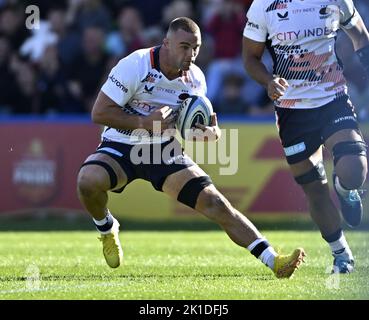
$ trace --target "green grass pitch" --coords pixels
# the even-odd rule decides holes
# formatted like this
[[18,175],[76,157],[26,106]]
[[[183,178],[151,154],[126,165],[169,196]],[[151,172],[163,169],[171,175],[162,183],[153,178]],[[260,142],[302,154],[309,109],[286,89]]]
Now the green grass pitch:
[[237,246],[222,231],[192,232],[158,232],[124,231],[119,234],[125,255],[124,265],[117,269],[110,269],[105,263],[96,232],[0,232],[0,300],[9,299],[111,299],[131,300],[152,299],[178,300],[195,299],[215,300],[222,299],[242,300],[257,299],[369,299],[369,239],[368,232],[346,232],[346,236],[351,244],[356,260],[356,271],[351,275],[332,276],[329,273],[332,263],[329,247],[322,241],[319,232],[265,231],[264,234],[276,249],[288,252],[299,246],[304,247],[307,253],[307,262],[297,271],[292,279],[277,280],[270,270],[246,250]]

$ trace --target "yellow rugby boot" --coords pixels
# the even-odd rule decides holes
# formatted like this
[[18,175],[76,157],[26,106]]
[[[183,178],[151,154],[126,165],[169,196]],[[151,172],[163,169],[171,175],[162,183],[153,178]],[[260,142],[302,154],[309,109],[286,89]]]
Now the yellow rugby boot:
[[293,274],[296,269],[298,269],[301,263],[304,262],[304,257],[306,256],[305,252],[303,248],[298,248],[294,250],[292,254],[288,255],[278,255],[275,257],[274,266],[273,270],[277,278],[290,278]]
[[101,238],[97,238],[102,241],[103,247],[103,253],[106,261],[108,265],[112,268],[117,268],[122,264],[123,260],[123,251],[120,243],[119,236],[119,222],[113,217],[114,221],[110,233],[106,234],[101,234]]

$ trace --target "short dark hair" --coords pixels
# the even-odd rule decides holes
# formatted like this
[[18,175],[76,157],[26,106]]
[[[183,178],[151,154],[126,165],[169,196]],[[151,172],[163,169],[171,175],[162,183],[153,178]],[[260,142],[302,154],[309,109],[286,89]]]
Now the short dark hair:
[[179,30],[180,29],[184,30],[185,32],[194,33],[199,32],[200,30],[199,26],[191,19],[187,17],[178,17],[171,21],[168,28],[168,32],[175,32]]

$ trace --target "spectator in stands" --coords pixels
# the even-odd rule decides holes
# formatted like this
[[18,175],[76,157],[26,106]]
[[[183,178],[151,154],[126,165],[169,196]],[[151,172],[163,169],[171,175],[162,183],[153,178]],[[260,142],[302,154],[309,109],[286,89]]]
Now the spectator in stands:
[[[162,19],[162,14],[164,9],[170,1],[168,0],[156,0],[152,1],[144,0],[130,0],[132,1],[126,0],[125,1],[119,0],[109,0],[115,2],[113,1],[119,2],[119,6],[122,6],[122,2],[127,6],[135,6],[139,11],[146,26],[148,27],[155,26],[159,26]],[[117,5],[114,7],[118,7]]]
[[187,0],[175,0],[173,1],[163,8],[162,22],[163,28],[167,28],[169,24],[174,18],[182,16],[193,18],[194,14],[194,11],[191,2]]
[[82,53],[69,67],[69,89],[72,93],[74,99],[80,100],[84,106],[85,111],[88,112],[92,106],[98,90],[101,87],[102,79],[106,77],[109,60],[109,56],[105,53],[104,48],[105,35],[103,30],[97,26],[86,27],[83,34]]
[[240,54],[241,48],[242,32],[244,28],[245,20],[245,15],[243,9],[236,1],[230,0],[223,0],[220,5],[217,13],[210,19],[209,23],[205,26],[208,33],[213,36],[215,45],[215,59],[230,59],[237,58]]
[[218,10],[209,21],[205,28],[208,33],[213,37],[214,43],[214,59],[209,66],[207,73],[208,87],[208,98],[216,104],[220,98],[219,94],[223,80],[225,74],[234,73],[245,76],[242,61],[240,56],[241,52],[242,34],[245,23],[245,14],[243,8],[238,2],[231,0],[222,0],[218,6]]
[[216,113],[227,114],[247,114],[249,111],[249,107],[242,98],[242,94],[241,90],[244,82],[244,78],[243,77],[233,73],[230,73],[224,77],[222,89],[222,93],[221,98],[218,103],[214,105]]
[[40,97],[40,113],[77,113],[84,112],[82,105],[77,101],[73,100],[68,88],[66,75],[61,65],[56,46],[48,46],[44,52],[39,64],[39,76],[37,86]]
[[[81,69],[87,71],[90,62],[82,61],[86,49],[82,50],[83,34],[86,28],[93,27],[108,33],[116,23],[118,29],[109,35],[105,44],[109,54],[115,57],[115,62],[136,49],[154,46],[162,41],[162,31],[173,18],[178,16],[199,17],[204,29],[202,49],[196,62],[206,74],[208,81],[208,93],[214,104],[223,103],[222,93],[228,91],[222,87],[223,76],[233,72],[236,78],[243,75],[242,98],[250,108],[250,114],[266,113],[272,110],[266,102],[263,88],[247,77],[239,58],[241,37],[237,41],[237,35],[242,35],[242,30],[237,29],[238,21],[245,18],[245,12],[253,0],[157,0],[153,1],[141,0],[62,0],[55,2],[44,0],[24,1],[10,0],[0,1],[0,50],[2,54],[0,65],[0,104],[4,113],[11,106],[9,101],[14,101],[13,96],[18,100],[20,99],[12,93],[17,86],[14,73],[11,66],[16,59],[8,58],[17,53],[23,44],[23,59],[28,60],[30,56],[35,64],[32,68],[38,84],[49,85],[45,83],[49,78],[42,78],[44,70],[39,60],[44,56],[44,50],[51,45],[57,45],[59,59],[63,70],[74,70],[67,73],[67,80],[74,93],[71,107],[64,110],[79,110],[82,100],[86,111],[89,109],[83,88],[87,88],[87,95],[91,96],[92,84],[87,86],[88,80],[86,74],[77,75]],[[363,79],[360,70],[352,73],[350,63],[357,64],[350,49],[342,48],[345,73],[352,89],[351,96],[356,105],[359,117],[366,118],[365,107],[368,99],[366,93],[367,79]],[[34,30],[33,34],[24,26],[26,5],[37,5],[40,9],[42,22],[40,30]],[[355,1],[358,8],[365,20],[369,19],[369,1]],[[91,69],[104,69],[104,64],[99,57],[88,60],[99,60],[99,67]],[[101,43],[99,51],[103,52]],[[93,72],[93,78],[98,76]],[[82,65],[77,64],[80,60]],[[106,70],[111,68],[107,65]],[[110,63],[110,59],[105,60]]]
[[12,105],[11,113],[16,114],[33,114],[39,113],[40,110],[39,97],[36,85],[37,79],[37,73],[33,65],[26,60],[20,60],[13,62],[14,68],[16,81],[15,86],[16,91],[16,95],[12,96],[11,107]]
[[30,35],[30,31],[24,27],[24,11],[18,7],[12,6],[6,6],[0,10],[0,34],[6,37],[9,41],[13,50],[18,50],[27,37]]
[[80,32],[89,27],[94,26],[98,26],[106,32],[110,29],[112,20],[111,19],[111,14],[107,8],[102,2],[101,0],[73,0],[69,2],[69,7],[68,11],[67,18],[68,23],[73,23]]
[[58,54],[60,58],[63,65],[66,65],[72,62],[81,52],[81,37],[79,33],[71,29],[67,22],[66,16],[66,12],[64,8],[55,6],[50,9],[47,15],[51,30],[57,35],[57,46]]
[[117,57],[122,58],[127,55],[134,51],[143,47],[143,22],[139,12],[135,7],[130,6],[122,8],[117,19],[118,26],[118,30],[112,32],[108,35],[106,43],[107,51],[111,54]]
[[162,43],[163,40],[165,35],[164,34],[163,30],[158,26],[152,26],[143,30],[142,38],[144,47],[153,47],[158,45],[158,43]]
[[8,39],[4,36],[0,36],[0,114],[4,114],[11,113],[11,109],[12,99],[16,94],[15,83],[15,78],[10,66],[12,50],[11,49],[11,45]]

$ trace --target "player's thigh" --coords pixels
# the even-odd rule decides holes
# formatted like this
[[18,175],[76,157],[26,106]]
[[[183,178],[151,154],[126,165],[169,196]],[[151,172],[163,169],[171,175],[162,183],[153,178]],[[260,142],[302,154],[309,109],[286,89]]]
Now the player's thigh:
[[333,134],[325,141],[325,145],[331,153],[333,151],[333,147],[338,143],[347,141],[354,142],[358,141],[363,142],[363,138],[361,134],[358,130],[354,129],[343,129]]
[[191,180],[195,178],[202,177],[207,177],[208,175],[196,164],[178,171],[169,175],[166,179],[164,183],[162,188],[163,192],[167,194],[173,198],[177,198],[179,194],[186,184]]
[[309,158],[293,164],[289,164],[290,169],[294,178],[296,178],[303,175],[307,173],[314,168],[317,164],[323,160],[322,149],[322,147],[321,147],[313,153]]
[[79,172],[78,177],[78,182],[79,186],[92,184],[100,189],[105,191],[118,189],[126,185],[128,180],[127,175],[119,163],[114,159],[107,154],[99,153],[94,153],[89,156],[85,161]]
[[196,163],[195,165],[188,167],[170,175],[166,180],[163,186],[163,191],[171,197],[188,206],[200,212],[210,216],[220,212],[227,212],[230,210],[231,206],[229,202],[216,188],[209,177]]
[[324,197],[328,196],[328,188],[326,175],[325,170],[323,165],[323,161],[322,146],[320,148],[307,159],[306,159],[294,164],[290,164],[290,169],[295,180],[301,187],[305,193],[310,199]]

